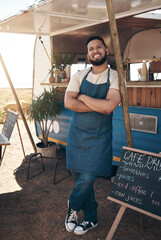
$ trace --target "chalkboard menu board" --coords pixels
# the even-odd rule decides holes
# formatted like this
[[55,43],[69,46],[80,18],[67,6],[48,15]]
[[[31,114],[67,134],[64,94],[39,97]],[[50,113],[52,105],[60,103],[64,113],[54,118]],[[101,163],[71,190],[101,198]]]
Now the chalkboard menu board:
[[8,139],[9,140],[10,138],[15,124],[18,116],[15,112],[9,110],[7,114],[7,116],[3,127],[2,132]]
[[112,188],[110,197],[118,200],[122,202],[140,209],[158,216],[161,217],[161,155],[132,148],[124,147],[123,152],[120,163]]

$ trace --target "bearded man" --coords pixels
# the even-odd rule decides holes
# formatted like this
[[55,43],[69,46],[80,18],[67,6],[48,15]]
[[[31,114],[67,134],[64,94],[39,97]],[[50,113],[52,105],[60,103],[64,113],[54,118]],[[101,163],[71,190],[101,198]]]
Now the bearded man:
[[[72,173],[76,182],[73,190],[69,198],[68,205],[68,213],[65,222],[65,227],[68,232],[73,232],[77,235],[82,235],[98,225],[97,210],[98,205],[95,199],[94,187],[93,187],[96,177],[105,177],[109,178],[111,174],[112,162],[112,116],[114,109],[121,103],[117,72],[108,67],[107,58],[109,51],[103,39],[98,36],[93,36],[88,39],[87,44],[87,57],[93,66],[83,70],[74,74],[67,88],[65,96],[65,107],[73,111],[73,116],[68,134],[66,157],[67,155],[67,167]],[[81,209],[84,213],[84,221],[78,224],[78,213]]]

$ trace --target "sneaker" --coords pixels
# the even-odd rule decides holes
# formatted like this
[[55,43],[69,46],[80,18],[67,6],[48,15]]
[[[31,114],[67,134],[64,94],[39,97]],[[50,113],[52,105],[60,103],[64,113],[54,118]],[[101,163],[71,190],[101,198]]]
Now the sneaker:
[[97,222],[93,222],[83,221],[83,222],[76,226],[75,230],[74,228],[74,233],[77,235],[82,235],[89,231],[89,230],[98,226],[98,223]]
[[68,214],[65,220],[65,227],[68,232],[73,232],[75,228],[77,225],[77,218],[78,220],[77,212],[72,209],[69,209],[68,212]]

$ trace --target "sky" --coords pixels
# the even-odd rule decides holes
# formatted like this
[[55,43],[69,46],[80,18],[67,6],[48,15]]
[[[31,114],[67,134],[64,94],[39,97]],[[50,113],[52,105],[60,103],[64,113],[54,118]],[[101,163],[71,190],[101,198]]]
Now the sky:
[[36,1],[38,0],[0,0],[0,20],[4,20],[2,19],[7,18],[10,16],[15,14],[16,13],[21,10],[25,10],[27,8],[31,5],[38,2]]
[[[3,33],[0,33],[0,52],[8,72],[14,87],[17,88],[32,88],[33,74],[33,53],[35,36],[31,35]],[[6,77],[2,67],[0,63],[0,88],[9,87],[8,81]]]
[[[34,46],[35,36],[31,35],[20,34],[2,33],[0,31],[0,52],[4,61],[12,82],[15,88],[32,88],[33,75],[33,52]],[[24,10],[35,2],[35,3],[38,1],[30,0],[0,0],[0,21],[10,16],[15,14],[22,9]],[[4,73],[4,72],[2,67],[0,63],[0,88],[5,87],[9,87],[8,81]]]

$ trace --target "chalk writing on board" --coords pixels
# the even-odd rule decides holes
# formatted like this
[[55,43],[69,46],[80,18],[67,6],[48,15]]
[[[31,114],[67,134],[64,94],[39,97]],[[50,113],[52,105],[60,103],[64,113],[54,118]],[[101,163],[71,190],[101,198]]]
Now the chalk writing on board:
[[126,171],[124,172],[128,172],[137,176],[142,176],[146,178],[147,179],[149,179],[149,174],[138,169],[131,168],[124,166],[122,167],[121,167],[123,172]]
[[124,202],[141,209],[159,216],[161,216],[161,155],[151,153],[139,150],[135,151],[135,149],[130,150],[125,148],[122,155],[120,165],[117,172],[112,188],[110,196]]
[[156,157],[150,156],[147,157],[146,162],[145,160],[145,156],[147,155],[143,154],[136,153],[129,151],[127,151],[124,156],[123,162],[126,164],[124,165],[133,166],[137,168],[142,168],[153,169],[153,171],[161,171],[161,159]]

